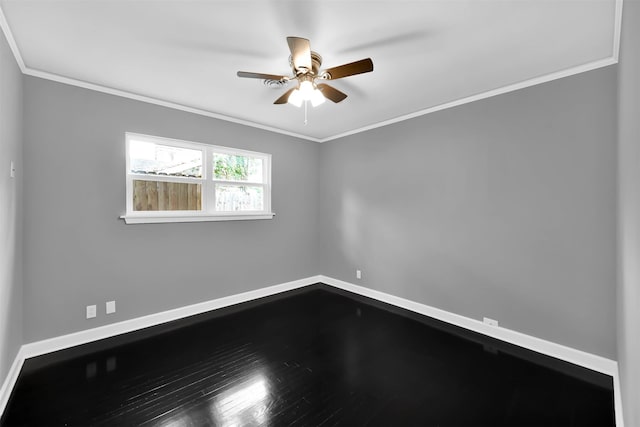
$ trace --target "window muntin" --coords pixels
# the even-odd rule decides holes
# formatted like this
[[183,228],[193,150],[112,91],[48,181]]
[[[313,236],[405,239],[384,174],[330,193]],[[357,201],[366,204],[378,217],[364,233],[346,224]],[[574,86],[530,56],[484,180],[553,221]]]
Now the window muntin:
[[155,218],[190,217],[194,220],[213,220],[217,217],[247,219],[271,217],[270,158],[269,154],[212,145],[127,133],[126,138],[127,190],[127,206],[125,219],[150,217]]

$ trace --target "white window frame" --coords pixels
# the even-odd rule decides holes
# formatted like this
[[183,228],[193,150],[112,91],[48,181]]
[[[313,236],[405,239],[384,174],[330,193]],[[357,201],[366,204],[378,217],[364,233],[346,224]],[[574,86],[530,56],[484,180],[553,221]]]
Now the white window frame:
[[[125,148],[126,166],[126,213],[120,217],[128,224],[147,223],[191,222],[214,221],[272,219],[275,214],[271,210],[271,154],[220,146],[127,132]],[[130,168],[130,160],[129,149],[131,140],[154,143],[162,145],[201,151],[203,160],[203,171],[202,178],[162,176],[131,173]],[[201,184],[201,211],[134,211],[133,200],[133,182],[137,179],[170,182],[180,182]],[[263,182],[217,180],[213,178],[213,158],[215,153],[237,155],[261,159],[263,163]],[[217,184],[236,185],[259,186],[263,188],[264,211],[216,211],[215,190]]]

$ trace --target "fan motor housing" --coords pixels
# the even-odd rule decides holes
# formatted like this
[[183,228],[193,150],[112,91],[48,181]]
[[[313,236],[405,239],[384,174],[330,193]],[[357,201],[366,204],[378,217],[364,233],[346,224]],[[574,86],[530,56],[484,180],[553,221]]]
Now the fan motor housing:
[[[314,51],[310,51],[311,56],[312,68],[308,73],[318,77],[320,69],[322,63],[322,59],[321,55]],[[293,62],[293,58],[290,54],[289,59],[289,63],[294,73],[296,75],[296,71]]]

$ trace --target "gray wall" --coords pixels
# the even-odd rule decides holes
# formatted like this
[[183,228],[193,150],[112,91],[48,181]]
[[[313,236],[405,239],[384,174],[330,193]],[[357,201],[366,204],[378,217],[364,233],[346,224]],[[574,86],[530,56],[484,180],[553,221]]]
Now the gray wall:
[[[319,145],[255,129],[30,77],[25,79],[25,239],[25,342],[33,341],[321,273],[479,319],[485,316],[497,319],[505,327],[615,359],[616,195],[616,148],[617,68],[608,67]],[[184,224],[126,225],[117,218],[124,210],[124,133],[128,131],[217,144],[273,153],[275,220]],[[98,319],[86,320],[83,310],[87,304],[98,304]],[[116,299],[119,312],[106,318],[104,301]],[[355,281],[355,268],[363,269],[363,280]]]
[[[499,320],[501,326],[607,357],[616,359],[616,98],[617,68],[609,67],[502,95],[323,144],[321,152],[320,199],[322,273],[480,320],[484,316]],[[362,281],[355,280],[355,268],[363,269]]]
[[[27,77],[25,81],[25,202],[25,340],[29,342],[306,277],[318,274],[317,220],[319,145],[261,130],[39,79]],[[128,225],[118,218],[125,211],[125,135],[127,131],[272,153],[273,209],[277,214],[274,220]],[[85,305],[98,304],[98,318],[85,320]],[[117,314],[105,316],[104,305],[107,300],[117,300]]]
[[619,255],[620,265],[618,291],[618,356],[621,380],[623,402],[625,413],[625,426],[640,426],[640,191],[640,15],[640,1],[625,1],[624,5],[619,70],[619,245]]
[[[22,342],[23,332],[22,309],[22,177],[22,143],[23,107],[22,102],[23,78],[4,35],[0,30],[0,386],[4,381],[9,369]],[[17,171],[16,178],[10,178],[9,169],[11,160],[15,162]]]

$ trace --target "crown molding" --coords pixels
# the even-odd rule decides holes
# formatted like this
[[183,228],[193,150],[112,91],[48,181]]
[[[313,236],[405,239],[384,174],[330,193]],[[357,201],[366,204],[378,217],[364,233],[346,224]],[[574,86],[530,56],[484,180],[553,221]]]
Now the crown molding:
[[619,59],[620,44],[621,34],[622,18],[623,6],[623,0],[615,0],[614,30],[613,39],[612,53],[612,57],[615,61],[617,63]]
[[615,64],[619,62],[620,41],[621,33],[623,4],[623,0],[615,0],[614,25],[614,30],[612,42],[612,52],[610,56],[605,58],[562,70],[495,89],[441,104],[397,117],[345,132],[328,137],[320,139],[319,142],[326,142],[385,126],[397,123],[424,115],[443,110],[514,91],[593,70]]
[[26,67],[20,52],[18,48],[9,25],[7,21],[1,3],[0,5],[0,27],[5,36],[6,39],[13,54],[18,66],[23,74],[25,73]]
[[112,88],[83,81],[59,75],[25,67],[24,74],[30,76],[91,90],[156,105],[186,112],[204,116],[264,130],[314,142],[321,142],[320,139],[274,127],[213,112],[206,110],[196,108],[173,102],[138,94],[131,92]]
[[26,66],[20,52],[3,10],[0,3],[0,25],[2,29],[17,63],[23,74],[104,93],[217,119],[314,142],[323,143],[397,123],[428,114],[529,87],[604,67],[618,63],[622,20],[623,0],[615,0],[614,27],[611,56],[605,58],[523,81],[423,109],[387,120],[374,123],[348,131],[322,138],[314,137],[278,128],[201,109],[191,107],[177,103],[96,84],[40,70],[36,70]]
[[439,111],[459,106],[503,94],[559,79],[582,73],[618,63],[616,58],[609,57],[604,59],[591,62],[564,70],[548,74],[516,83],[449,102],[441,104],[391,119],[383,121],[321,139],[319,142],[326,142],[386,126]]

